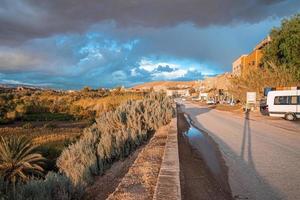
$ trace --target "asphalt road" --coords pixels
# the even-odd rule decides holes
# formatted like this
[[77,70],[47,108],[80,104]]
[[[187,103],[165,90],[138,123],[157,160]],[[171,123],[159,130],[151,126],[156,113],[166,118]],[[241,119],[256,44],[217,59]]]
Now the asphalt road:
[[[300,129],[295,129],[291,130],[286,127],[273,126],[272,123],[266,123],[263,118],[251,119],[251,112],[249,116],[238,116],[227,112],[223,112],[186,102],[182,102],[183,111],[190,116],[197,128],[206,132],[217,144],[217,146],[222,154],[228,169],[228,180],[234,199],[247,199],[268,200],[285,199],[296,200],[300,199]],[[299,121],[294,123],[300,123]]]

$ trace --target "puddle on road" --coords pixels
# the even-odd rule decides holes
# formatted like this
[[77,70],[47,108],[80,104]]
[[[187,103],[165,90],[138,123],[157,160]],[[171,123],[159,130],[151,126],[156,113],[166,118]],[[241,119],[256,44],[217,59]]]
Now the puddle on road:
[[180,169],[181,176],[180,176],[183,199],[196,200],[216,200],[220,199],[229,200],[233,199],[230,187],[228,181],[228,168],[219,149],[218,145],[207,133],[200,130],[195,127],[189,117],[183,111],[181,105],[177,105],[177,121],[179,149]]
[[185,117],[190,126],[188,130],[184,132],[185,137],[187,138],[190,145],[201,157],[205,162],[207,166],[213,174],[217,177],[222,174],[222,170],[218,155],[214,148],[216,148],[211,139],[204,133],[198,129],[194,127],[191,120],[185,115]]

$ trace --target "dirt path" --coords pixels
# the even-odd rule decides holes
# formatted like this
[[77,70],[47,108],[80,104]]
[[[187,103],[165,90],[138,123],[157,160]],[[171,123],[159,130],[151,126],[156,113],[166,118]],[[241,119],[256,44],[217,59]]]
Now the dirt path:
[[130,168],[128,172],[122,180],[113,194],[110,195],[108,199],[111,200],[147,200],[152,199],[154,192],[161,164],[168,133],[169,125],[168,125],[159,129],[154,135],[150,141],[140,153],[134,163]]
[[162,160],[162,158],[166,142],[169,125],[159,128],[148,143],[140,147],[130,156],[122,161],[119,161],[113,164],[111,168],[107,170],[103,176],[96,177],[95,183],[86,190],[86,200],[97,200],[112,199],[116,200],[139,199],[152,199],[158,176]]
[[[181,192],[183,200],[228,200],[233,199],[228,185],[217,180],[214,176],[209,169],[202,156],[196,151],[192,148],[184,135],[185,131],[189,130],[189,125],[185,118],[183,113],[178,113],[178,119],[177,117],[178,127],[179,155],[180,163],[180,169]],[[225,176],[226,179],[226,173]]]
[[86,192],[86,196],[85,199],[88,200],[92,200],[96,199],[103,200],[107,198],[110,194],[114,192],[114,191],[122,180],[122,179],[126,174],[131,166],[134,162],[139,154],[142,150],[145,145],[143,145],[137,149],[134,153],[127,158],[122,161],[119,161],[113,164],[111,168],[107,170],[103,176],[99,176],[95,178],[95,181],[93,185],[87,188]]

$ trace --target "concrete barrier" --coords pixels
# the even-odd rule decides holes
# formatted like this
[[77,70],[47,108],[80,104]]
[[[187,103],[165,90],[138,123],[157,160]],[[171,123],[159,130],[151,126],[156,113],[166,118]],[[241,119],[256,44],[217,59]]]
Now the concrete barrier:
[[158,178],[156,186],[154,193],[153,200],[181,200],[180,175],[179,157],[178,150],[177,127],[177,120],[175,117],[171,122],[168,135],[167,141],[164,152],[163,159]]

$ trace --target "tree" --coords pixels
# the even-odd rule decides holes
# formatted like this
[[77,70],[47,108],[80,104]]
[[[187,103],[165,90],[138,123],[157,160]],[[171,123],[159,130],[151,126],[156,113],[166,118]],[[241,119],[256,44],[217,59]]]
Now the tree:
[[44,163],[45,159],[41,154],[35,152],[35,146],[33,146],[30,140],[23,137],[8,137],[6,138],[0,137],[0,176],[4,178],[4,180],[12,184],[14,190],[15,190],[15,186],[17,182],[23,182],[29,180],[30,176],[35,175],[42,175],[43,169],[41,166]]
[[197,93],[196,92],[195,88],[190,88],[189,90],[189,94],[192,95],[193,93]]
[[299,70],[295,66],[287,67],[284,65],[276,65],[272,63],[269,63],[269,67],[264,69],[258,70],[254,68],[250,69],[248,73],[243,76],[235,76],[230,79],[231,83],[229,90],[232,95],[243,103],[247,102],[246,101],[246,92],[257,92],[258,98],[263,97],[263,89],[266,87],[292,86],[297,85],[300,83],[295,75]]
[[264,48],[264,53],[263,62],[265,66],[269,67],[271,62],[272,63],[277,66],[284,66],[288,68],[296,67],[298,69],[295,75],[300,81],[300,13],[288,19],[284,19],[281,24],[281,26],[277,28],[273,28],[270,34],[272,42]]
[[92,89],[90,87],[86,86],[82,89],[82,92],[90,92]]

